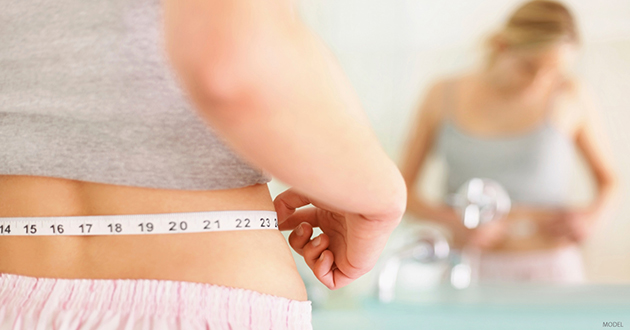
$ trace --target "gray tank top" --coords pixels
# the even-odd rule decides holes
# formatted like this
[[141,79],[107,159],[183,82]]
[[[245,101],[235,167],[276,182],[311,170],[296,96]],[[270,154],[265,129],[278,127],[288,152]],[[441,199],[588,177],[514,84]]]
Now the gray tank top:
[[117,0],[97,1],[71,0],[4,0],[0,16],[0,174],[47,176],[113,184],[168,189],[205,190],[233,188],[268,182],[271,178],[238,157],[214,134],[197,113],[180,87],[165,55],[161,25],[162,15],[161,0]]
[[[478,137],[464,132],[447,116],[438,132],[436,150],[446,160],[447,192],[454,193],[468,180],[476,177],[493,179],[501,184],[507,191],[513,201],[519,203],[544,206],[563,206],[568,202],[572,169],[575,159],[575,147],[570,138],[555,128],[547,119],[537,127],[527,133],[497,138]],[[456,96],[452,84],[447,89],[446,99],[453,100]],[[451,113],[452,102],[446,101],[446,114]]]

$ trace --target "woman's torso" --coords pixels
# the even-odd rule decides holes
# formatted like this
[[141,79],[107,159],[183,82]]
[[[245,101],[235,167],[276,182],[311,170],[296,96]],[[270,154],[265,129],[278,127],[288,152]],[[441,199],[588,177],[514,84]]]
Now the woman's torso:
[[201,190],[227,189],[269,182],[269,178],[234,154],[203,120],[187,97],[168,61],[164,47],[162,2],[158,0],[112,0],[97,4],[74,0],[38,1],[38,0],[15,1],[0,12],[0,146],[0,174],[46,176],[119,185],[168,189]]
[[[534,208],[542,212],[554,212],[566,207],[570,197],[570,184],[575,156],[575,146],[572,138],[574,122],[573,116],[566,107],[567,103],[556,88],[531,98],[531,103],[522,105],[508,99],[501,99],[486,90],[477,76],[472,75],[446,84],[442,122],[437,132],[436,149],[446,162],[447,192],[454,193],[468,180],[475,177],[488,178],[499,182],[507,191],[516,207]],[[534,215],[526,215],[517,226],[527,225],[527,230],[531,232],[533,226],[534,232],[527,235],[511,235],[495,250],[524,250],[554,248],[569,244],[566,240],[553,238],[536,231],[536,219],[526,219]]]
[[[43,277],[76,278],[144,278],[201,282],[248,289],[298,300],[306,300],[305,289],[285,239],[279,231],[263,230],[246,231],[149,235],[56,237],[50,236],[0,237],[0,272]],[[224,210],[274,210],[270,195],[265,184],[227,190],[201,191],[166,190],[112,185],[46,177],[0,175],[0,217],[61,216],[170,213]]]
[[[60,216],[187,212],[222,210],[274,210],[266,183],[270,179],[235,155],[196,114],[170,69],[163,47],[161,0],[116,0],[94,3],[77,0],[40,1],[13,1],[0,12],[0,168],[0,217]],[[305,290],[285,239],[279,231],[249,231],[135,236],[45,237],[0,237],[0,272],[37,276],[75,278],[145,278],[196,281],[244,288],[305,301]]]
[[498,138],[483,138],[462,130],[452,120],[446,120],[440,130],[440,149],[448,166],[447,189],[448,193],[454,193],[471,178],[490,178],[500,183],[515,203],[523,205],[531,205],[544,208],[559,208],[567,204],[570,191],[571,170],[574,159],[574,144],[569,138],[553,127],[551,123],[545,122],[526,133]]

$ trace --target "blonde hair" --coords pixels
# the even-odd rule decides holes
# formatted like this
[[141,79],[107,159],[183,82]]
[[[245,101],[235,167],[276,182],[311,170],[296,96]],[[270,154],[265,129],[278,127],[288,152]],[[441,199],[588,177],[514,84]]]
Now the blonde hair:
[[500,31],[490,38],[491,58],[495,56],[494,52],[497,44],[500,43],[511,48],[540,48],[564,42],[579,44],[580,40],[576,23],[574,17],[569,9],[563,4],[557,1],[539,0],[534,0],[526,3],[517,8],[509,18]]

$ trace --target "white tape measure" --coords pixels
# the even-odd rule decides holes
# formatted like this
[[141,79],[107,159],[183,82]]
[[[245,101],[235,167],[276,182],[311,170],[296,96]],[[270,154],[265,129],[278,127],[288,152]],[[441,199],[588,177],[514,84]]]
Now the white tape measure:
[[119,215],[89,216],[47,217],[28,217],[0,218],[0,236],[66,236],[115,235],[134,235],[207,232],[242,230],[269,229],[278,230],[278,224],[276,212],[270,211],[212,211],[206,212]]

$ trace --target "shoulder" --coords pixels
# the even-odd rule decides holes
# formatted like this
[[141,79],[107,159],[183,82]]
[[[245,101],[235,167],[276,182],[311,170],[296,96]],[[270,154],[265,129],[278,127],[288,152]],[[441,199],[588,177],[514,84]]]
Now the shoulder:
[[562,83],[558,110],[559,112],[558,117],[561,122],[567,127],[569,132],[576,133],[582,128],[590,125],[593,121],[597,121],[599,116],[597,107],[595,105],[592,89],[588,84],[576,78],[572,77],[567,79]]
[[461,75],[457,76],[449,76],[436,80],[429,84],[429,86],[424,94],[421,111],[424,113],[420,116],[425,120],[430,120],[433,122],[440,122],[444,117],[448,110],[449,102],[452,103],[455,92],[459,85],[463,83],[467,80],[467,76]]
[[560,93],[565,100],[571,102],[576,102],[578,103],[589,97],[591,88],[581,80],[575,77],[567,77],[562,81],[560,83]]
[[453,93],[457,90],[461,89],[462,86],[466,87],[474,83],[477,78],[477,74],[471,72],[458,75],[447,76],[437,80],[430,84],[429,93],[430,94],[442,97],[450,96],[449,93]]
[[594,111],[594,98],[592,88],[586,83],[574,77],[568,77],[562,84],[563,99],[566,105],[570,107],[571,110],[583,120],[589,117],[591,112]]

